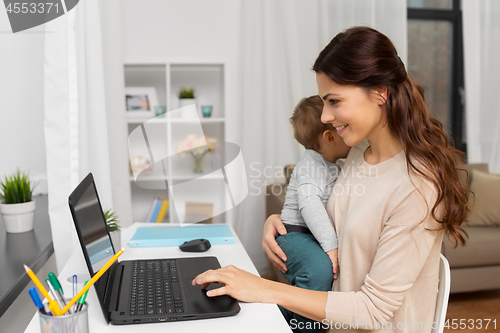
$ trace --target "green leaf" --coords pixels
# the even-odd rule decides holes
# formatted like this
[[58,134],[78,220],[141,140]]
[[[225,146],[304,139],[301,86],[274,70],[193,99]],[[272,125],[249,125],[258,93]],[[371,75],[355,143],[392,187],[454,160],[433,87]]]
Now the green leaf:
[[15,173],[10,176],[6,176],[4,180],[0,185],[0,198],[4,204],[12,204],[28,202],[32,200],[32,192],[36,186],[31,181],[28,174],[24,173],[23,174],[18,168]]
[[119,224],[118,217],[115,212],[111,209],[107,209],[104,213],[104,214],[106,221],[107,227],[109,232],[112,232],[120,230],[121,228]]
[[188,88],[185,87],[181,88],[178,95],[179,99],[195,98],[195,92],[193,88]]

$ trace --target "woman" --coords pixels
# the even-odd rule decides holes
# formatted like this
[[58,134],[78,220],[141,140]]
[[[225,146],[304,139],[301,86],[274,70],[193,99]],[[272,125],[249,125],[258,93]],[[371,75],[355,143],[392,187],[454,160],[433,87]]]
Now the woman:
[[[385,328],[391,332],[430,332],[433,325],[439,269],[439,260],[442,238],[445,233],[458,243],[466,244],[461,226],[470,210],[466,188],[460,183],[457,166],[461,164],[462,154],[450,146],[440,123],[429,115],[425,106],[422,88],[411,81],[391,41],[384,35],[370,28],[354,27],[337,35],[319,55],[312,69],[316,72],[319,95],[324,103],[322,122],[332,124],[348,146],[352,147],[327,205],[327,209],[337,231],[339,243],[339,276],[330,292],[309,291],[258,278],[234,267],[226,267],[216,271],[208,271],[195,278],[193,284],[206,284],[216,281],[223,282],[225,287],[206,293],[210,296],[228,294],[242,301],[276,303],[293,312],[318,321],[328,319],[332,327],[367,329]],[[286,271],[286,257],[274,240],[276,233],[287,233],[277,215],[271,216],[265,223],[263,247],[268,256],[278,268]]]

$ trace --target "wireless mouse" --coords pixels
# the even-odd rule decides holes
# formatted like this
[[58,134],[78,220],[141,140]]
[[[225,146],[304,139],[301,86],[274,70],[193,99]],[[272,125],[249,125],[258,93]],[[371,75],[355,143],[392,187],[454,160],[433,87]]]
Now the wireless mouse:
[[184,252],[204,252],[208,250],[211,246],[210,242],[206,239],[194,239],[196,240],[187,241],[183,243],[183,244],[179,246],[180,250]]

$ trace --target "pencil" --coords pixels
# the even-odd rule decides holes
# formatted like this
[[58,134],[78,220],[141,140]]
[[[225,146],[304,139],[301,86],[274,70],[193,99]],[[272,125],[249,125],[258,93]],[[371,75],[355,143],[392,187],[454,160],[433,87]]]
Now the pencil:
[[91,279],[81,290],[62,310],[62,314],[66,313],[73,304],[77,302],[79,298],[83,296],[83,295],[109,268],[117,259],[123,252],[123,249],[121,249],[94,275]]
[[37,288],[39,289],[43,296],[47,299],[49,303],[49,307],[53,315],[62,315],[61,310],[57,303],[52,300],[47,291],[43,286],[34,273],[28,266],[24,264],[24,267],[27,273],[34,283]]

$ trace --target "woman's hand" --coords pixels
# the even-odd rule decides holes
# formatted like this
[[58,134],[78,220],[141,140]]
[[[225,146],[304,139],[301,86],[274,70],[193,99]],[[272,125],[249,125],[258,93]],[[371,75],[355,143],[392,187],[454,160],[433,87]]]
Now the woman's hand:
[[285,273],[288,269],[284,262],[288,259],[275,240],[277,232],[281,235],[288,234],[285,227],[280,219],[280,215],[278,214],[271,215],[266,221],[263,230],[263,237],[262,246],[267,255],[269,259],[275,267]]
[[231,265],[220,269],[214,270],[209,270],[195,277],[191,284],[196,285],[200,285],[203,290],[212,282],[219,282],[225,285],[220,288],[211,290],[206,293],[208,297],[213,297],[223,295],[228,295],[241,301],[248,302],[271,303],[278,304],[300,315],[319,321],[325,319],[325,308],[327,301],[328,293],[318,291],[303,289],[277,282],[264,279],[245,271]]
[[211,290],[207,292],[207,296],[211,297],[223,295],[228,295],[241,301],[249,302],[272,303],[273,301],[270,297],[272,293],[273,289],[271,285],[274,282],[263,279],[253,274],[230,265],[220,269],[214,270],[209,270],[195,277],[191,284],[196,285],[201,285],[202,289],[206,289],[211,282],[219,282],[226,285],[220,288]]

